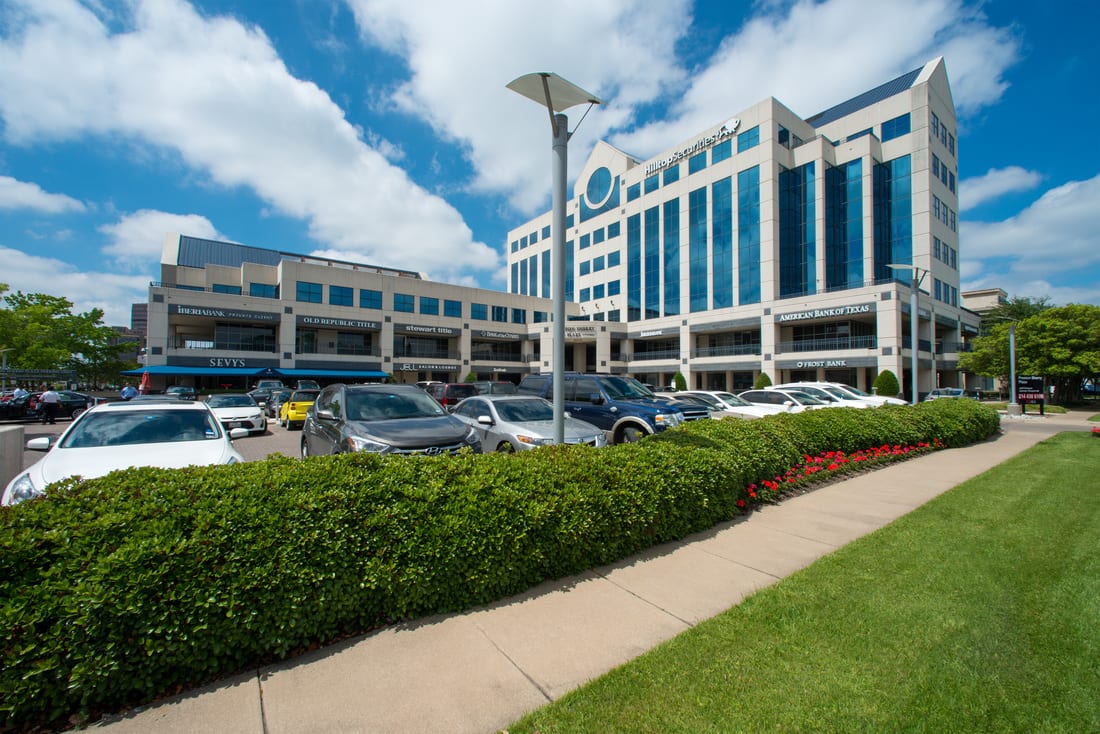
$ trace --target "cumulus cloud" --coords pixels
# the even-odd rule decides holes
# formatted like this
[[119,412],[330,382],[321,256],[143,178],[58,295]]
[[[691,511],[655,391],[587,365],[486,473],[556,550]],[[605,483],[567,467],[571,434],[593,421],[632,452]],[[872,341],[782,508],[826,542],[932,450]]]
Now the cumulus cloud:
[[202,238],[230,241],[225,235],[220,234],[207,218],[196,214],[183,215],[151,210],[142,210],[125,216],[116,223],[101,226],[100,231],[109,236],[110,242],[102,248],[104,253],[114,257],[116,265],[132,269],[146,267],[159,262],[166,235],[177,233]]
[[247,187],[278,213],[308,221],[310,235],[322,245],[356,253],[361,258],[403,266],[431,260],[456,271],[495,271],[499,266],[499,252],[477,240],[454,207],[416,185],[385,157],[396,152],[391,146],[371,147],[327,94],[312,83],[292,77],[263,31],[228,17],[203,17],[182,0],[157,0],[116,7],[117,18],[98,6],[85,6],[69,0],[11,0],[11,11],[0,44],[0,114],[6,139],[16,145],[83,139],[90,135],[127,139],[178,155],[191,169],[223,188]]
[[85,204],[67,195],[48,193],[36,184],[19,181],[9,176],[0,176],[0,210],[6,209],[10,210],[25,209],[51,214],[58,214],[68,212],[81,212],[86,209]]
[[959,197],[961,210],[965,211],[975,208],[988,201],[993,200],[1005,194],[1033,189],[1041,182],[1042,176],[1039,172],[1027,170],[1018,166],[1011,166],[1000,169],[991,169],[984,175],[962,180],[959,184]]
[[[965,287],[1001,287],[1012,294],[1049,295],[1057,302],[1069,301],[1100,303],[1100,282],[1092,276],[1100,267],[1100,249],[1097,245],[1097,233],[1100,229],[1100,209],[1095,205],[1100,199],[1100,175],[1087,180],[1070,182],[1049,190],[1017,215],[999,222],[964,222],[960,232],[960,242],[966,258],[981,261],[981,269],[976,273],[964,271],[964,278],[976,275],[976,279],[967,282]],[[1047,286],[1056,275],[1062,284],[1059,298],[1053,290],[1041,294],[1035,290]]]
[[122,275],[110,272],[95,272],[81,271],[63,260],[32,255],[0,244],[0,262],[4,263],[3,281],[14,291],[29,293],[44,293],[58,295],[58,282],[64,284],[64,296],[74,303],[74,312],[85,312],[95,308],[104,310],[104,324],[130,326],[130,304],[148,301],[149,275]]

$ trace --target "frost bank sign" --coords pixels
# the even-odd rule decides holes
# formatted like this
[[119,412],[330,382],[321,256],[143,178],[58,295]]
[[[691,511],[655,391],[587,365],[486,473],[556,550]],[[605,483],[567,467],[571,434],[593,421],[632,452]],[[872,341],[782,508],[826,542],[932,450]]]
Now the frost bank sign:
[[702,137],[684,149],[678,150],[666,157],[647,164],[645,172],[647,176],[663,169],[729,138],[733,137],[740,126],[740,119],[735,118],[722,125],[715,133]]
[[874,303],[864,303],[837,307],[777,314],[777,321],[781,323],[787,322],[841,317],[866,314],[874,311]]

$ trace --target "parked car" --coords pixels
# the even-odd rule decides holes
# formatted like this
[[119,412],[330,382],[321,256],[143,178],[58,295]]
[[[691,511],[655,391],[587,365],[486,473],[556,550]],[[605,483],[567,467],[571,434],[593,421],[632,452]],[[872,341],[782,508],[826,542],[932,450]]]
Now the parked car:
[[[638,381],[628,376],[601,374],[568,373],[563,375],[565,408],[573,417],[600,427],[614,444],[637,441],[643,437],[679,425],[685,421],[709,418],[709,411],[699,406],[671,402],[658,397]],[[553,374],[525,375],[518,386],[518,392],[553,400]]]
[[193,400],[197,399],[197,392],[195,388],[190,386],[175,385],[167,387],[164,394],[172,395],[176,395],[183,399]]
[[816,381],[805,381],[782,384],[775,387],[788,387],[798,389],[810,386],[826,390],[831,394],[844,400],[857,399],[875,406],[888,405],[908,405],[906,401],[890,396],[872,395],[852,386],[843,383]]
[[923,399],[926,401],[949,398],[963,398],[967,397],[963,389],[959,388],[936,388],[929,392],[927,396]]
[[31,397],[32,394],[29,393],[18,398],[13,398],[0,402],[0,419],[25,419],[33,416],[31,411],[33,411]]
[[[511,452],[530,449],[554,443],[554,423],[553,404],[544,399],[529,395],[486,394],[464,399],[455,408],[454,415],[475,429],[480,439],[483,452]],[[599,427],[566,415],[564,419],[564,444],[585,444],[595,447],[606,446],[606,436]]]
[[693,396],[704,399],[710,403],[712,411],[712,417],[734,417],[748,419],[757,418],[772,415],[786,411],[784,407],[751,403],[730,392],[720,391],[686,390],[688,391],[678,391],[676,395]]
[[352,385],[334,384],[323,389],[308,412],[303,426],[300,447],[302,457],[363,451],[386,454],[410,454],[429,455],[452,454],[464,449],[480,452],[481,444],[476,431],[451,414],[423,390],[413,385],[375,384]]
[[780,406],[788,412],[800,412],[810,409],[828,408],[830,405],[802,391],[787,389],[761,389],[757,390],[750,390],[739,393],[740,397],[753,404],[762,405]]
[[294,391],[288,399],[282,402],[279,411],[278,423],[290,430],[301,428],[304,424],[309,407],[312,406],[321,390],[304,390],[300,389]]
[[296,390],[314,390],[318,391],[322,388],[316,380],[306,379],[302,379],[297,382]]
[[[17,399],[13,399],[0,404],[0,417],[9,418],[38,418],[42,415],[38,400],[42,392],[36,391]],[[98,399],[88,395],[68,390],[58,390],[60,402],[56,417],[74,419],[98,402]]]
[[268,398],[262,405],[266,417],[270,419],[278,421],[282,404],[291,396],[292,391],[288,389],[284,389],[271,392]]
[[273,393],[287,388],[269,387],[263,388],[256,388],[245,393],[250,397],[262,408],[266,408],[267,403],[271,400]]
[[169,398],[161,400],[100,403],[80,416],[53,442],[49,436],[32,439],[26,443],[26,449],[47,452],[43,458],[18,475],[8,484],[0,501],[4,505],[11,505],[44,494],[48,485],[74,475],[89,478],[101,476],[113,470],[139,466],[173,468],[191,465],[230,464],[245,461],[230,443],[230,439],[248,435],[246,430],[236,429],[227,433],[209,407],[202,403]]
[[865,409],[878,406],[872,402],[855,397],[830,386],[805,383],[786,383],[765,388],[769,390],[786,389],[797,390],[808,394],[818,399],[832,407],[849,407],[859,409]]
[[267,421],[262,409],[249,394],[237,393],[225,393],[209,396],[205,403],[210,407],[226,429],[243,428],[248,429],[251,433],[262,434],[267,430]]
[[287,386],[283,383],[281,379],[260,379],[254,384],[254,389],[264,389],[268,390],[285,389]]
[[423,380],[415,383],[417,387],[425,390],[431,385],[440,383],[442,381],[432,380]]
[[442,405],[451,412],[461,400],[478,394],[478,390],[473,383],[440,383],[430,384],[425,390]]
[[515,383],[508,381],[477,381],[472,383],[476,388],[479,394],[517,394],[517,387]]

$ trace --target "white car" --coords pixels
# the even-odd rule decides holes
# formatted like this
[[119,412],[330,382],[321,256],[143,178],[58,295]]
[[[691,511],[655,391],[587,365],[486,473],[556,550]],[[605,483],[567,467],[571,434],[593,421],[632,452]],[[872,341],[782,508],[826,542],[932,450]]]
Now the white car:
[[227,393],[209,396],[205,401],[226,429],[245,428],[251,433],[264,434],[267,428],[267,420],[263,410],[251,395],[243,393]]
[[[533,395],[485,394],[465,398],[456,406],[453,415],[474,429],[480,438],[482,452],[513,452],[553,444],[554,428],[553,404],[544,399]],[[584,444],[595,447],[606,446],[606,436],[601,429],[589,423],[567,416],[563,420],[564,444]]]
[[826,402],[800,390],[769,387],[770,388],[748,390],[740,393],[739,397],[753,404],[769,406],[778,406],[785,412],[799,413],[808,410],[822,409],[831,407],[834,403]]
[[807,381],[795,383],[786,383],[787,387],[799,389],[810,386],[818,387],[838,396],[842,396],[846,400],[860,400],[873,406],[890,405],[908,405],[907,401],[892,397],[872,395],[852,386],[841,383],[818,381]]
[[95,478],[119,469],[144,466],[175,468],[193,465],[234,464],[245,460],[231,445],[230,439],[246,436],[248,431],[236,429],[227,434],[212,411],[202,403],[174,400],[101,403],[81,415],[51,444],[51,437],[39,437],[26,442],[27,450],[48,451],[43,458],[15,477],[7,486],[0,501],[6,507],[43,494],[47,485],[72,476]]
[[730,416],[742,418],[755,418],[787,412],[784,406],[755,404],[749,402],[732,393],[725,391],[684,390],[674,394],[678,395],[695,396],[708,402],[712,407],[712,416],[718,418]]

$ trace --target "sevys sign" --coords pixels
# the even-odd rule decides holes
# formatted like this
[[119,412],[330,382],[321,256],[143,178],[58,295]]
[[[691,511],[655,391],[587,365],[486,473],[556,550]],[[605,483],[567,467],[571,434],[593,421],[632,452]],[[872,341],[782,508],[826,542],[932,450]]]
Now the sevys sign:
[[851,316],[871,313],[875,311],[875,303],[865,303],[861,304],[848,305],[831,308],[825,308],[777,314],[776,321],[780,323],[798,321]]
[[205,307],[177,304],[169,304],[168,311],[170,315],[193,316],[208,318],[228,319],[267,322],[278,322],[281,318],[281,314],[270,312],[260,312],[245,310]]
[[644,172],[648,176],[712,146],[728,138],[733,137],[740,126],[740,119],[734,118],[723,125],[714,133],[703,137],[697,140],[691,145],[676,151],[666,157],[648,163]]

